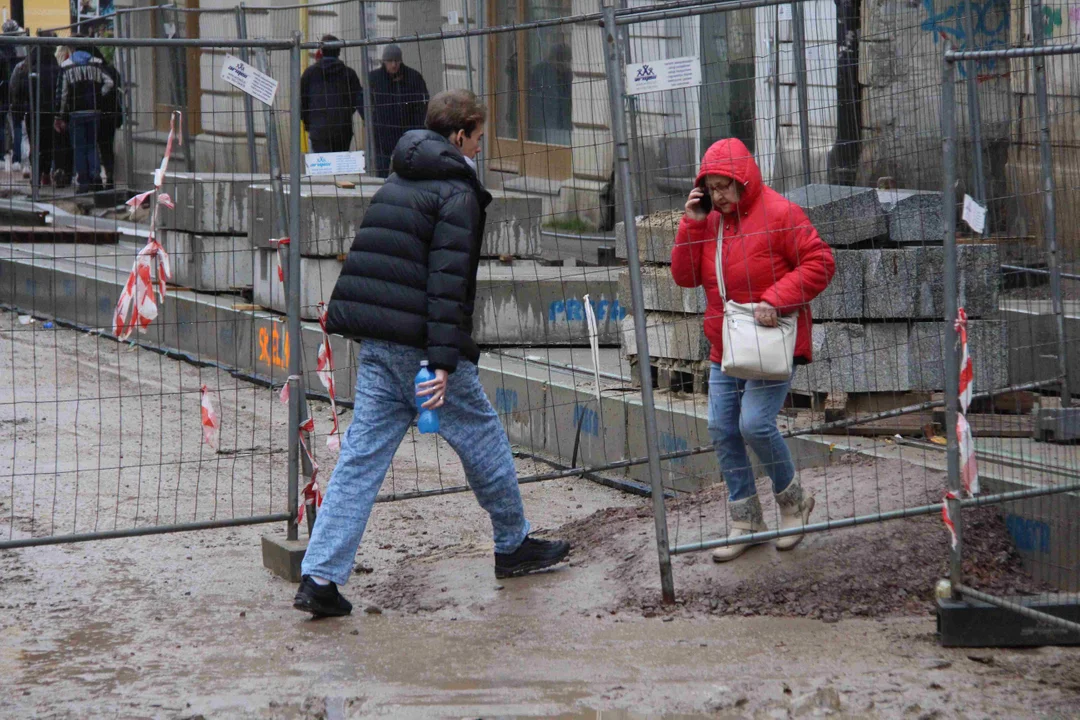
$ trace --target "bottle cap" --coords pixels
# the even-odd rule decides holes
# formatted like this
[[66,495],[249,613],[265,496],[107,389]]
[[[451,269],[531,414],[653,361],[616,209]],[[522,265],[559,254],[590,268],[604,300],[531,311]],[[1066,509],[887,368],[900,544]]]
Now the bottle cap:
[[420,366],[423,368],[424,367],[428,367],[429,364],[427,360],[423,360],[420,362]]

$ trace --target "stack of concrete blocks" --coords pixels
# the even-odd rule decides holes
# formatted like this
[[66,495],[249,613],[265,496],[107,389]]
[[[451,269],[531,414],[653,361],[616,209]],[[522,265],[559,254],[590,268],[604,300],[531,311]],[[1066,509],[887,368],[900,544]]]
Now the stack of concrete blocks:
[[[813,185],[792,190],[787,196],[806,211],[822,238],[832,247],[837,271],[829,287],[811,303],[814,319],[812,343],[814,363],[798,367],[791,388],[800,393],[823,393],[832,397],[829,405],[845,402],[847,393],[931,393],[944,390],[944,233],[940,193]],[[969,348],[975,364],[975,386],[983,390],[1008,385],[1005,323],[997,317],[1000,276],[998,249],[994,244],[961,244],[958,249],[959,301],[969,315]]]
[[[503,346],[588,345],[588,333],[582,297],[589,294],[598,320],[601,345],[618,344],[617,323],[626,313],[617,291],[617,278],[612,270],[546,266],[536,262],[540,255],[541,198],[497,191],[487,210],[486,231],[478,277],[473,337],[482,345]],[[301,318],[316,320],[319,302],[328,303],[347,254],[372,198],[383,181],[364,176],[355,188],[343,189],[327,182],[305,182],[301,192],[301,266]],[[277,312],[286,312],[285,287],[277,280],[281,256],[271,240],[275,237],[273,191],[268,183],[253,185],[251,243],[256,250],[254,302]],[[514,257],[512,264],[504,264],[499,257]],[[285,188],[286,204],[290,194]]]
[[[706,307],[705,295],[702,288],[685,289],[676,285],[671,274],[671,254],[682,211],[665,211],[639,218],[637,223],[638,255],[642,265],[642,282],[650,362],[656,370],[657,387],[663,389],[684,389],[691,384],[694,392],[707,393],[710,345],[704,333],[703,318]],[[625,356],[635,365],[639,362],[634,319],[629,313],[621,325],[621,345]],[[627,255],[625,224],[616,225],[616,255],[623,257]],[[629,270],[622,270],[619,279],[621,296],[630,305]]]
[[159,238],[170,258],[174,284],[206,292],[237,292],[250,291],[254,282],[254,251],[249,235],[254,183],[268,181],[267,176],[238,173],[208,173],[168,172],[162,189],[174,199],[174,210],[161,209],[162,225]]

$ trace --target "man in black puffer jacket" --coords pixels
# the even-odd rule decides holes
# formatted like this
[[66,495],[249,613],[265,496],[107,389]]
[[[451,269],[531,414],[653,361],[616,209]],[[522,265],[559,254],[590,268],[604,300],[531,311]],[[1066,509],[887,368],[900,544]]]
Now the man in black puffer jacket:
[[[479,351],[471,336],[477,270],[484,233],[485,209],[492,199],[477,178],[474,159],[480,147],[486,110],[469,90],[449,90],[430,100],[425,129],[406,132],[394,149],[391,175],[372,199],[330,300],[328,330],[361,341],[353,417],[302,563],[303,578],[293,606],[317,616],[346,615],[352,608],[336,588],[348,580],[372,505],[399,444],[417,415],[416,398],[427,398],[424,409],[439,409],[439,432],[459,456],[474,494],[491,518],[495,543],[495,575],[500,578],[521,575],[557,564],[569,554],[568,542],[533,539],[524,513],[511,449],[506,435],[480,383],[477,366]],[[414,378],[423,362],[433,371],[436,379],[414,386]]]

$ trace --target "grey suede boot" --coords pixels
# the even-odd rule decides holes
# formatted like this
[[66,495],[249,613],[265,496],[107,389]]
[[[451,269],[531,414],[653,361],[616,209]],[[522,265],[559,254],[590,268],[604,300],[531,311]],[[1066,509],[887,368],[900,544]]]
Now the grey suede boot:
[[[793,480],[785,490],[774,496],[780,511],[781,521],[781,530],[804,527],[807,523],[815,504],[814,497],[805,493],[797,480]],[[779,537],[775,543],[777,550],[785,551],[793,549],[802,541],[804,534]]]
[[[731,528],[728,538],[735,538],[754,533],[767,531],[768,528],[764,521],[762,510],[758,497],[755,495],[740,501],[729,502],[729,510],[731,518]],[[745,552],[751,544],[742,543],[718,548],[712,552],[714,562],[725,562],[735,559]]]

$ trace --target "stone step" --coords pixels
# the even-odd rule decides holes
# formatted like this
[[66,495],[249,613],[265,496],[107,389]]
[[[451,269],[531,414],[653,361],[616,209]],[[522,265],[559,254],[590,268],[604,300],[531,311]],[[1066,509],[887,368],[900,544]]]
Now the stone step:
[[[680,221],[683,213],[679,210],[662,212],[637,219],[639,259],[643,263],[661,264],[670,265],[671,255]],[[615,240],[616,258],[628,259],[625,228],[625,223],[620,222],[615,225]]]
[[159,233],[162,244],[169,256],[173,275],[172,282],[177,285],[207,292],[219,292],[252,288],[254,283],[254,253],[247,235],[213,235],[209,236],[171,229],[161,229]]
[[170,194],[176,206],[173,211],[164,211],[166,225],[177,230],[201,234],[248,234],[250,227],[250,219],[252,211],[253,184],[270,182],[267,174],[233,173],[213,173],[167,172],[162,190]]
[[[365,176],[362,183],[351,189],[343,189],[329,184],[317,183],[305,184],[301,191],[301,254],[307,257],[334,257],[348,250],[367,210],[371,199],[382,184],[371,184]],[[540,231],[543,219],[541,198],[498,192],[487,209],[486,230],[482,252],[485,257],[511,256],[523,258],[541,256]],[[269,240],[275,237],[273,228],[274,208],[272,187],[257,184],[254,188],[251,233],[253,247],[270,247]],[[285,196],[288,203],[289,188],[285,187]]]
[[[823,393],[939,391],[944,389],[944,327],[941,321],[933,322],[863,324],[834,322],[814,324],[812,339],[814,362],[797,368],[792,385],[794,391]],[[1007,330],[1005,322],[993,320],[976,320],[969,323],[969,348],[974,364],[974,382],[977,389],[1001,388],[1008,385],[1008,359],[1001,349],[1007,347]]]
[[786,192],[786,197],[804,210],[821,237],[832,247],[841,247],[862,242],[887,235],[889,230],[886,215],[878,199],[877,191],[872,188],[812,184]]
[[[500,346],[588,345],[589,339],[584,304],[585,295],[589,296],[597,320],[599,344],[613,346],[619,345],[618,324],[628,313],[619,296],[616,268],[569,268],[523,263],[514,265],[482,264],[479,269],[474,320],[473,338],[481,345]],[[318,302],[328,303],[343,264],[335,258],[301,258],[301,318],[316,319]],[[277,276],[278,257],[275,251],[260,249],[253,297],[256,303],[280,312],[286,312],[284,289]]]

